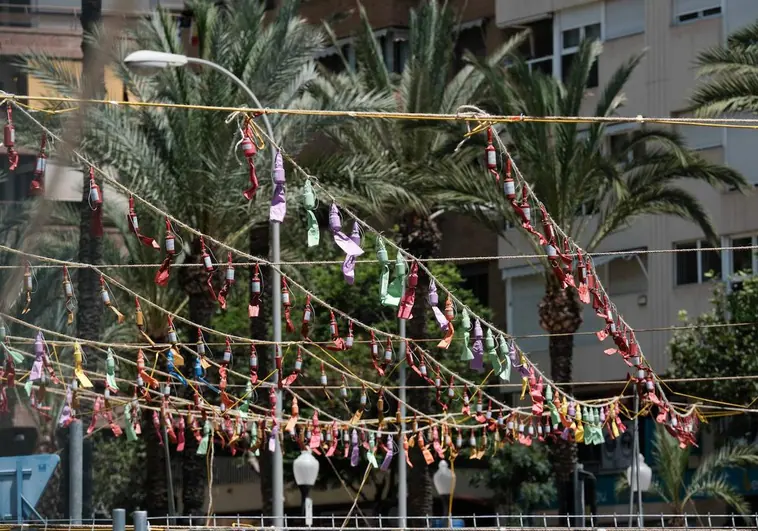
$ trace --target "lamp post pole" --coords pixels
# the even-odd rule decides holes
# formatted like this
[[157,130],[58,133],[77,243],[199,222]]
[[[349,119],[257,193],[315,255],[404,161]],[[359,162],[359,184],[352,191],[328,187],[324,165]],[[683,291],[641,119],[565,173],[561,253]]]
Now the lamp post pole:
[[[276,438],[274,457],[272,465],[272,478],[274,527],[283,528],[284,504],[283,455],[280,442]],[[271,285],[273,302],[272,313],[274,350],[282,340],[281,317],[282,304],[280,287],[281,277],[276,267],[271,270]],[[203,59],[192,57],[187,57],[187,62],[193,64],[200,64],[216,70],[224,74],[235,82],[247,95],[257,108],[263,108],[261,103],[249,87],[233,73],[220,65]],[[280,264],[280,223],[271,220],[270,232],[271,244],[271,261],[275,264]],[[271,154],[271,169],[272,181],[274,175],[276,155],[275,138],[271,124],[266,114],[262,114],[262,119],[268,135],[271,140],[270,144]],[[282,391],[276,390],[276,399],[275,414],[277,419],[282,418]],[[278,374],[273,373],[272,382],[277,384]]]
[[319,463],[309,450],[303,450],[293,463],[293,472],[295,481],[301,492],[301,512],[305,519],[305,525],[310,528],[313,523],[313,505],[310,496],[310,490],[315,483],[318,475],[319,467]]
[[[130,54],[124,61],[127,65],[139,68],[155,69],[184,66],[188,64],[199,64],[215,70],[223,74],[233,81],[249,98],[257,108],[263,108],[259,100],[249,87],[231,71],[213,62],[199,58],[162,52],[142,50]],[[283,459],[281,446],[277,438],[275,445],[274,459],[272,469],[273,497],[272,504],[273,508],[274,524],[277,528],[283,528],[284,500]],[[274,349],[282,340],[281,322],[281,310],[282,306],[280,286],[281,280],[279,272],[275,267],[272,271],[272,296],[274,304],[272,310]],[[272,220],[270,229],[271,247],[271,261],[277,265],[280,261],[280,226],[278,222]],[[271,140],[271,171],[273,180],[276,158],[276,148],[273,144],[275,140],[273,130],[267,115],[263,114],[262,119],[268,135]],[[277,389],[275,414],[277,419],[282,417],[282,392]],[[274,373],[273,382],[276,383],[278,375]]]

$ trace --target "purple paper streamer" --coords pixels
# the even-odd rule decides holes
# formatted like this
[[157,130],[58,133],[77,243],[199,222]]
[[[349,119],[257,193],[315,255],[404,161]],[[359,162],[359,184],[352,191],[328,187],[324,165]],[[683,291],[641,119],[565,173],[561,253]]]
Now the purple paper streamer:
[[388,471],[390,467],[394,455],[391,444],[387,448],[387,452],[380,467],[381,471]]
[[432,306],[432,310],[436,320],[442,331],[447,331],[448,327],[449,327],[449,323],[446,317],[442,311],[436,306]]
[[70,421],[72,417],[73,411],[71,407],[73,396],[72,390],[70,386],[68,386],[66,392],[65,401],[61,411],[58,424],[63,427]]
[[473,330],[474,340],[472,347],[472,352],[474,357],[470,362],[470,368],[479,372],[482,372],[484,368],[483,363],[484,355],[483,340],[483,333],[480,321],[476,319]]
[[42,356],[38,356],[33,363],[30,373],[28,381],[32,382],[40,380],[42,376],[44,362]]
[[275,184],[274,191],[271,202],[270,211],[270,221],[281,223],[284,219],[286,214],[286,206],[285,185],[281,184]]
[[353,445],[351,453],[351,465],[352,467],[356,467],[359,463],[359,446],[357,445]]
[[355,274],[354,269],[356,261],[356,256],[347,255],[343,263],[342,268],[343,276],[347,284],[353,285],[355,278]]
[[286,176],[283,164],[283,158],[280,151],[277,151],[275,157],[274,166],[274,172],[273,179],[275,184],[280,185],[284,185],[286,182]]
[[359,245],[341,231],[341,223],[338,210],[336,204],[333,203],[330,209],[329,224],[335,243],[349,256],[361,256],[364,252]]
[[[357,261],[355,255],[347,255],[342,265],[342,270],[344,278],[347,284],[352,285],[355,279],[355,266]],[[361,238],[359,226],[357,222],[354,222],[353,229],[350,238],[350,240],[360,248],[361,242]]]

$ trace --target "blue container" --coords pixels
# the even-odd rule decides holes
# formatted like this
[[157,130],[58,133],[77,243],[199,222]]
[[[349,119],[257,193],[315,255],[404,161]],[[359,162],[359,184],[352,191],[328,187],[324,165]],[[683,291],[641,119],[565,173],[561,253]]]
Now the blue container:
[[431,520],[431,528],[446,528],[450,525],[452,525],[452,528],[461,528],[465,527],[465,523],[464,519],[457,518],[452,520],[451,524],[449,519],[445,518],[436,518]]

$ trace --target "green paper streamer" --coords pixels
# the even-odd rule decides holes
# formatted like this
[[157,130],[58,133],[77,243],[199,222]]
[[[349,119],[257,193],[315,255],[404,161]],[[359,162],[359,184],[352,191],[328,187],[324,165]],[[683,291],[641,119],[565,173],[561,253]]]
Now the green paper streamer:
[[132,424],[132,404],[128,403],[124,408],[125,423],[125,427],[126,437],[128,441],[133,441],[137,440],[137,435]]
[[553,398],[553,392],[552,387],[548,385],[546,390],[545,393],[545,401],[548,402],[552,402]]
[[560,423],[560,416],[558,411],[557,408],[553,402],[549,402],[549,406],[551,421],[552,425],[556,425]]
[[110,347],[107,352],[106,365],[106,380],[107,386],[114,390],[118,390],[118,387],[115,376],[115,366],[114,353]]
[[368,451],[366,455],[369,462],[373,467],[374,468],[378,468],[378,464],[375,456],[373,452],[372,451]]
[[380,276],[380,303],[384,304],[387,299],[388,295],[389,277],[390,276],[389,267],[385,265],[382,269]]
[[381,266],[389,266],[389,259],[387,251],[382,238],[380,236],[377,240],[377,249],[376,253],[377,259]]
[[466,308],[464,307],[461,313],[461,325],[464,332],[463,335],[463,339],[462,350],[460,360],[463,361],[469,361],[474,359],[474,355],[470,348],[470,336],[471,322],[469,314]]
[[23,363],[24,359],[24,355],[17,350],[7,346],[3,343],[0,343],[8,356],[9,354],[13,360],[15,364],[19,364]]
[[460,360],[463,361],[469,361],[474,359],[474,355],[469,346],[470,342],[470,332],[464,330],[463,337],[462,350]]
[[505,381],[509,381],[511,373],[512,366],[509,354],[508,346],[504,337],[502,335],[499,337],[499,341],[500,365],[501,369],[499,375],[501,379]]
[[250,397],[253,392],[252,382],[248,381],[246,387],[245,396],[240,405],[238,409],[242,413],[248,414],[249,409],[249,403]]
[[487,328],[485,336],[485,349],[486,349],[489,362],[491,365],[495,374],[499,374],[501,370],[501,365],[495,347],[495,343],[493,335],[491,329]]
[[32,381],[27,380],[27,381],[24,385],[24,389],[27,395],[27,396],[31,396],[31,393],[33,385]]
[[[251,447],[256,447],[258,440],[258,430],[256,422],[252,422],[251,431],[250,429],[251,437],[251,444],[250,442]],[[260,456],[259,448],[255,448],[257,449],[253,452],[255,456]]]
[[471,327],[471,322],[469,314],[466,308],[464,307],[461,314],[461,318],[462,328],[465,330],[469,330]]
[[302,193],[303,205],[306,211],[307,235],[307,241],[308,247],[313,247],[319,245],[320,236],[320,232],[317,220],[315,214],[316,200],[314,191],[310,179],[306,179],[304,184]]
[[204,424],[203,431],[203,435],[199,444],[196,454],[199,455],[207,455],[210,439],[212,432],[212,428],[210,420],[206,420]]
[[306,210],[307,234],[307,243],[308,247],[313,247],[318,245],[320,240],[320,231],[316,217],[314,211]]
[[405,286],[407,267],[405,259],[400,252],[398,252],[395,264],[395,277],[389,285],[386,294],[382,299],[382,305],[397,307],[402,297]]

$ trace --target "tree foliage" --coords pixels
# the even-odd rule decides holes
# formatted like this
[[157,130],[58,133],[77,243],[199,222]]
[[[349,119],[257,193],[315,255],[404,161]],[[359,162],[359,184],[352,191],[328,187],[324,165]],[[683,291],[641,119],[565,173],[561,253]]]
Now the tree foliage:
[[[711,310],[694,318],[680,311],[681,324],[688,327],[675,332],[669,344],[671,356],[670,374],[676,378],[694,378],[699,380],[687,382],[686,393],[718,401],[732,403],[743,399],[748,401],[758,395],[758,384],[757,380],[733,378],[733,376],[758,374],[758,358],[752,354],[758,341],[758,278],[746,277],[737,286],[736,290],[727,293],[723,283],[714,283]],[[728,325],[746,323],[740,326]]]
[[[730,469],[742,469],[758,465],[758,445],[727,444],[701,459],[690,476],[689,472],[692,447],[681,448],[678,441],[661,426],[657,425],[653,441],[654,473],[650,493],[661,498],[668,507],[670,514],[681,515],[686,513],[698,515],[694,500],[703,497],[716,499],[723,502],[736,513],[746,515],[750,512],[749,504],[728,478],[727,473]],[[625,475],[620,477],[616,485],[616,492],[620,493],[630,488]]]
[[547,506],[554,501],[557,493],[553,471],[548,458],[547,446],[536,444],[530,447],[519,444],[506,444],[488,459],[486,469],[477,473],[475,477],[475,484],[485,486],[493,492],[493,500],[500,514],[531,514],[534,509]]

